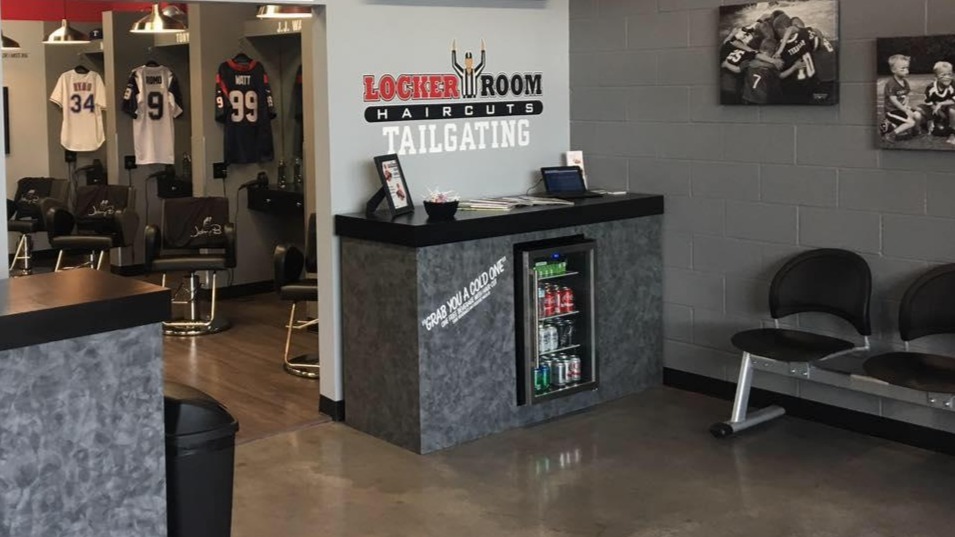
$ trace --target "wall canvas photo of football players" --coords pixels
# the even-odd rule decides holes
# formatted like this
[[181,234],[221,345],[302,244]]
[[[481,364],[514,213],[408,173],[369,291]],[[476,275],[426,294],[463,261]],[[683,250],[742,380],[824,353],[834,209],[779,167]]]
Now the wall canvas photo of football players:
[[836,105],[839,101],[838,57],[839,37],[839,14],[837,0],[781,0],[720,7],[719,23],[720,103],[726,105]]
[[953,82],[953,65],[955,61],[955,35],[884,38],[877,39],[877,88],[876,111],[882,149],[933,150],[955,150],[955,86]]

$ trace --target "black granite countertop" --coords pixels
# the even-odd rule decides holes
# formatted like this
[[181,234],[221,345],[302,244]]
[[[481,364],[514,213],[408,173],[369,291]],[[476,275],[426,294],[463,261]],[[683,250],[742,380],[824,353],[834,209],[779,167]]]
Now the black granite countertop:
[[630,193],[622,195],[577,200],[573,206],[538,206],[519,208],[508,211],[457,211],[454,220],[441,222],[430,222],[423,206],[416,207],[415,213],[399,216],[391,220],[386,212],[379,212],[372,216],[356,213],[335,216],[335,231],[338,236],[362,239],[405,246],[420,247],[537,231],[664,214],[664,196]]
[[0,350],[18,348],[160,322],[169,319],[171,312],[170,294],[168,289],[144,282],[90,269],[78,269],[67,271],[0,280]]

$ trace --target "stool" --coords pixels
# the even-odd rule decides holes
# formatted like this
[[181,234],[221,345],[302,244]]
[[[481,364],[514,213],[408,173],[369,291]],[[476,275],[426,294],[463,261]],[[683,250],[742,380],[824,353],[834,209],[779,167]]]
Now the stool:
[[276,247],[273,256],[276,290],[280,299],[292,301],[288,325],[283,359],[285,371],[293,375],[313,379],[319,378],[320,363],[318,354],[307,354],[289,358],[292,331],[306,329],[319,323],[318,319],[308,320],[296,320],[296,310],[299,302],[318,301],[318,288],[317,279],[303,278],[305,272],[313,273],[317,270],[316,223],[315,215],[311,214],[309,220],[306,253],[302,253],[300,249],[292,245],[280,245]]

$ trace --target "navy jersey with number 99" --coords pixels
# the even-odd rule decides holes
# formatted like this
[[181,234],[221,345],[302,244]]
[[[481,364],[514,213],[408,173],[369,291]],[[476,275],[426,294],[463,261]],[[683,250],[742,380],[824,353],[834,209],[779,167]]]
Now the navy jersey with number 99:
[[216,106],[216,120],[224,124],[224,162],[238,164],[271,161],[274,157],[273,140],[271,122],[276,116],[271,90],[264,67],[256,61],[252,60],[247,63],[240,63],[230,60],[220,64],[217,75]]

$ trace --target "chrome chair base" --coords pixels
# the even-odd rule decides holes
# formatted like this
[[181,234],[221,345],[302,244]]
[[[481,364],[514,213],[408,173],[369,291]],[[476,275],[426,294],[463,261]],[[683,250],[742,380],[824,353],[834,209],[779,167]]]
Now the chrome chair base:
[[319,360],[319,356],[315,354],[310,354],[302,355],[290,358],[289,353],[291,342],[292,330],[305,330],[318,325],[318,319],[306,320],[295,320],[298,301],[293,301],[290,314],[289,322],[286,326],[287,330],[287,334],[283,359],[284,363],[284,368],[286,372],[295,376],[312,379],[318,379],[320,370]]
[[163,322],[163,334],[167,336],[178,337],[188,337],[215,334],[231,328],[231,323],[226,319],[222,317],[218,317],[213,319],[208,319],[204,321],[182,320],[178,320]]
[[100,271],[107,252],[106,250],[97,251],[93,251],[88,254],[88,259],[84,262],[78,265],[72,266],[64,266],[63,263],[65,251],[61,249],[58,254],[54,272],[77,269],[84,268],[89,268]]
[[292,375],[310,379],[318,379],[320,373],[319,356],[316,354],[306,354],[287,359],[284,364],[284,368],[286,372]]
[[[31,235],[23,233],[17,243],[17,247],[13,257],[12,262],[9,268],[9,272],[10,276],[25,276],[33,274],[32,259],[33,243]],[[16,268],[19,262],[20,267]]]
[[[210,311],[208,315],[202,315],[201,310],[200,292],[203,288],[198,272],[190,272],[184,278],[184,282],[173,293],[172,304],[186,306],[186,317],[169,321],[163,322],[163,335],[177,337],[188,337],[214,334],[229,329],[232,325],[226,318],[216,315],[217,297],[217,275],[216,271],[211,271],[211,294]],[[162,275],[162,286],[166,288],[166,274]],[[186,295],[183,299],[178,298],[180,294]]]

